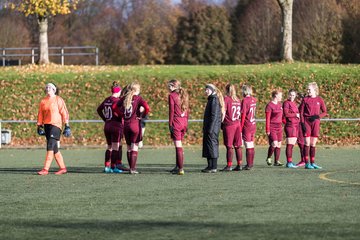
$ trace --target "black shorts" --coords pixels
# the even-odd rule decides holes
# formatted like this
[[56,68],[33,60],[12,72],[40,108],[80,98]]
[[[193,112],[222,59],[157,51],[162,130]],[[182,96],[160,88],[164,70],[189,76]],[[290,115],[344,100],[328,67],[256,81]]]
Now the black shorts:
[[56,139],[58,141],[60,140],[61,130],[61,129],[56,126],[49,124],[45,124],[44,127],[46,139],[49,140],[51,138]]

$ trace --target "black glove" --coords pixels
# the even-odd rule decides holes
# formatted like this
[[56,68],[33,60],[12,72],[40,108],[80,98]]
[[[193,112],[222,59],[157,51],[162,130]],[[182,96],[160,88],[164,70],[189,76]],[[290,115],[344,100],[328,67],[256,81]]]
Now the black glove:
[[38,135],[42,136],[45,135],[44,126],[42,125],[38,125],[37,130]]
[[309,117],[309,121],[311,122],[315,121],[315,120],[320,118],[319,115],[313,115]]
[[306,130],[306,126],[305,123],[301,123],[301,129],[302,127],[303,134],[305,134],[307,129]]
[[66,137],[70,137],[71,135],[71,130],[69,124],[65,124],[65,127],[63,131],[63,135]]
[[173,127],[173,126],[169,126],[169,130],[172,135],[174,130]]

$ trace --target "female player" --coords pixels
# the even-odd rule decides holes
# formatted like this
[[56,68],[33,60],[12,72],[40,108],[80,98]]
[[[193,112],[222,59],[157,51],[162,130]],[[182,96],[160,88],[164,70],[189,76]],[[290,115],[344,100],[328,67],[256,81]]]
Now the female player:
[[42,170],[38,172],[38,175],[47,175],[54,157],[60,169],[54,174],[59,175],[67,173],[67,169],[64,162],[63,157],[58,148],[58,141],[60,140],[61,130],[62,125],[64,122],[65,126],[63,133],[65,137],[71,137],[71,132],[69,124],[69,115],[64,101],[58,94],[59,92],[56,86],[52,83],[47,83],[45,89],[46,97],[42,99],[39,106],[37,124],[37,133],[40,135],[45,135],[47,142],[47,149],[44,166]]
[[[315,163],[315,159],[316,145],[318,138],[320,130],[320,118],[327,116],[327,110],[324,102],[322,98],[318,96],[319,92],[318,86],[316,82],[313,82],[308,84],[307,92],[308,96],[304,98],[300,106],[301,122],[305,138],[304,154],[305,162],[305,169],[320,169],[322,168]],[[310,154],[310,164],[308,161]]]
[[282,92],[279,90],[274,90],[271,94],[272,100],[267,104],[265,109],[266,119],[266,133],[268,137],[269,141],[269,145],[268,154],[266,162],[270,167],[272,165],[272,161],[271,157],[274,152],[275,157],[274,166],[283,166],[283,164],[279,161],[283,130],[282,125],[283,110],[281,101],[282,99]]
[[140,92],[140,84],[137,82],[133,82],[127,87],[127,91],[123,97],[119,100],[117,104],[113,107],[116,113],[124,118],[124,134],[127,146],[127,156],[130,168],[130,174],[136,174],[140,173],[136,170],[136,166],[138,154],[138,143],[142,140],[141,123],[140,124],[141,118],[149,113],[150,109],[147,103],[143,98],[139,96]]
[[189,99],[187,91],[181,87],[180,81],[176,80],[170,80],[168,83],[168,88],[170,92],[168,97],[169,109],[169,128],[171,136],[175,146],[176,154],[176,167],[170,172],[174,174],[184,175],[183,165],[184,161],[183,150],[182,145],[182,141],[187,130],[188,125],[189,109]]
[[112,95],[106,98],[97,108],[97,112],[102,119],[105,123],[104,128],[104,133],[106,138],[107,144],[107,149],[105,152],[105,165],[104,172],[109,173],[113,172],[116,173],[120,173],[124,170],[129,170],[122,166],[122,147],[121,142],[123,130],[122,118],[113,113],[112,106],[116,104],[119,100],[121,92],[121,88],[117,82],[113,82],[111,89]]
[[225,113],[224,103],[224,99],[222,94],[220,90],[216,88],[213,84],[207,84],[205,88],[205,92],[208,97],[206,106],[204,114],[203,129],[203,142],[202,157],[207,158],[207,162],[208,164],[206,168],[202,170],[202,172],[209,173],[217,173],[217,162],[219,155],[219,134],[224,113]]
[[295,90],[294,89],[290,89],[288,93],[288,98],[283,104],[283,114],[285,118],[286,124],[285,122],[286,146],[286,154],[287,162],[286,167],[291,168],[297,168],[297,166],[293,164],[292,159],[293,148],[297,141],[297,139],[299,132],[300,115],[299,110],[297,104],[295,100],[297,96],[297,94]]
[[[241,128],[240,124],[241,106],[241,100],[237,97],[235,87],[233,84],[228,84],[226,87],[226,96],[224,97],[225,111],[225,116],[222,125],[224,144],[226,148],[226,152],[227,166],[222,171],[238,171],[242,170],[242,152],[241,145],[242,147]],[[236,167],[233,170],[232,165],[232,161],[234,150],[235,148],[235,152],[237,163]]]
[[252,96],[253,91],[251,85],[243,85],[242,88],[243,99],[241,105],[241,123],[242,135],[244,143],[246,150],[246,159],[247,163],[243,170],[249,170],[253,167],[255,151],[254,150],[254,140],[256,131],[256,127],[255,116],[257,99]]

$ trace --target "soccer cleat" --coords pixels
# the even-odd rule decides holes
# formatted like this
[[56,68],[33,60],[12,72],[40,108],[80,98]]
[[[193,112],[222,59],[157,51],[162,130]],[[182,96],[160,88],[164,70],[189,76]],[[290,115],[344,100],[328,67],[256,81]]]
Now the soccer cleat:
[[270,166],[272,165],[272,159],[271,158],[267,158],[266,161],[267,165]]
[[286,167],[289,168],[297,168],[299,167],[295,165],[291,162],[290,162],[286,164]]
[[311,166],[315,169],[321,169],[323,168],[319,166],[314,163],[312,163]]
[[117,168],[120,170],[124,171],[128,171],[131,170],[124,165],[122,164],[117,164],[116,167]]
[[220,171],[228,172],[233,170],[231,166],[226,166]]
[[104,173],[112,173],[113,172],[111,168],[109,167],[105,167],[104,169]]
[[283,166],[284,164],[279,161],[276,161],[273,166]]
[[217,169],[212,169],[211,168],[210,173],[217,173]]
[[243,169],[241,165],[237,165],[232,171],[242,171]]
[[179,169],[176,165],[171,171],[170,169],[170,173],[175,174],[177,174],[179,171]]
[[251,170],[253,168],[247,165],[245,165],[243,169],[244,170]]
[[201,170],[201,172],[206,173],[210,173],[211,171],[212,170],[208,167],[206,167],[206,168]]
[[177,174],[180,175],[184,175],[184,170],[182,169],[180,169]]
[[43,169],[40,171],[36,173],[39,175],[48,175],[49,172],[47,171],[49,170]]
[[116,166],[113,170],[112,168],[112,172],[115,173],[121,173],[124,171],[120,169],[119,170]]
[[62,168],[56,172],[55,171],[55,175],[59,175],[66,174],[67,173],[67,169],[66,168]]
[[295,165],[298,167],[304,167],[305,166],[305,162],[303,161],[301,161]]
[[133,170],[130,169],[129,173],[132,174],[138,174],[140,173],[136,170],[135,169]]
[[315,169],[310,163],[306,163],[305,165],[305,169]]

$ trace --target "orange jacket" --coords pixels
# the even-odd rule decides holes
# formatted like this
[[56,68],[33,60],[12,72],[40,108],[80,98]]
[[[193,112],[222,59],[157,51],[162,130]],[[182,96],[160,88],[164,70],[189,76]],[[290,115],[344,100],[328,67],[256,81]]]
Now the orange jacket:
[[68,123],[69,119],[69,115],[64,101],[60,96],[56,96],[52,97],[47,96],[41,100],[39,107],[37,125],[50,124],[59,127],[61,130],[63,122],[64,123]]

